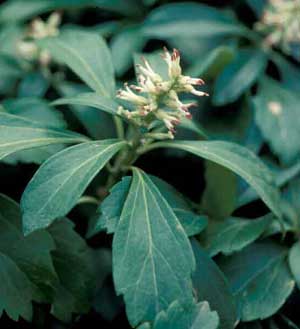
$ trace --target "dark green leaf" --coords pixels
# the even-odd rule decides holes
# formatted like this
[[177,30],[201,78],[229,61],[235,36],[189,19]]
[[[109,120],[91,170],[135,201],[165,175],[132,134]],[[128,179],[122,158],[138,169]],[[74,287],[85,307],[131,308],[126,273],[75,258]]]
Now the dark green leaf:
[[21,206],[23,213],[23,230],[27,234],[37,229],[47,227],[55,219],[66,215],[76,203],[81,195],[94,177],[103,167],[126,143],[116,140],[105,140],[85,143],[71,147],[60,152],[51,157],[41,166],[27,186],[23,194],[21,202]]
[[61,62],[66,65],[72,70],[91,88],[101,95],[107,97],[114,96],[115,88],[114,71],[109,50],[103,38],[97,34],[92,32],[74,31],[65,31],[57,37],[42,39],[38,42],[39,46],[43,49],[47,49],[56,61]]
[[264,71],[267,61],[266,54],[261,51],[249,49],[240,51],[235,59],[228,65],[225,68],[217,79],[214,88],[214,93],[212,101],[216,105],[222,105],[236,101],[242,94],[250,88],[262,73]]
[[220,320],[220,325],[219,329],[234,329],[237,319],[237,308],[235,299],[230,291],[230,288],[226,279],[218,267],[214,262],[200,246],[197,240],[193,239],[192,242],[193,249],[196,261],[196,270],[193,276],[193,286],[195,290],[197,299],[200,300],[205,300],[209,302],[210,307],[218,313]]
[[202,196],[201,207],[206,214],[215,219],[223,219],[231,215],[235,208],[237,195],[237,178],[235,174],[231,171],[226,168],[221,166],[218,164],[208,161],[206,161],[205,166],[206,167],[205,174],[205,178],[206,184],[204,192]]
[[0,111],[0,159],[5,157],[18,151],[54,144],[73,143],[79,143],[87,141],[88,139],[82,135],[65,130],[49,127],[37,122],[26,119],[20,116],[17,116],[6,113]]
[[74,231],[72,222],[66,219],[63,219],[51,225],[48,230],[54,240],[57,249],[52,253],[53,261],[60,283],[56,288],[51,313],[63,321],[70,321],[72,313],[85,313],[89,310],[91,300],[95,286],[95,277],[94,268],[91,251],[87,246],[84,240]]
[[279,204],[279,193],[275,185],[273,175],[263,163],[249,150],[239,145],[233,143],[220,141],[174,141],[170,142],[159,142],[155,144],[153,148],[164,147],[176,148],[181,149],[219,164],[231,170],[245,179],[246,182],[255,189],[267,206],[273,211],[276,216],[280,217],[282,216]]
[[211,51],[206,59],[202,59],[192,64],[192,67],[187,70],[188,74],[191,76],[200,76],[204,79],[210,80],[215,78],[234,58],[235,52],[233,48],[228,46],[221,46],[216,48]]
[[277,312],[284,303],[294,288],[295,283],[290,273],[286,259],[287,253],[286,249],[271,242],[263,242],[253,244],[247,247],[240,252],[228,257],[224,257],[218,262],[222,270],[230,282],[233,293],[239,300],[241,311],[241,320],[248,321],[267,318]]
[[[84,127],[91,137],[97,140],[116,137],[116,133],[113,118],[110,113],[106,113],[103,111],[95,111],[95,109],[88,106],[70,104],[69,107]],[[89,89],[81,84],[77,84],[68,82],[64,82],[58,85],[59,92],[65,97],[71,98],[84,93]],[[117,109],[117,107],[114,108]]]
[[300,244],[298,240],[292,247],[289,252],[289,265],[295,281],[296,281],[297,285],[299,288],[300,290]]
[[[130,187],[131,177],[124,177],[121,182],[117,183],[112,189],[109,196],[103,201],[99,208],[97,218],[92,223],[89,229],[89,236],[93,235],[105,229],[109,233],[115,233],[127,195]],[[162,180],[154,176],[149,176],[149,177],[172,208],[188,236],[192,236],[201,232],[207,225],[207,218],[204,216],[200,216],[192,212],[186,201],[183,198],[173,187]]]
[[30,321],[32,310],[31,301],[47,301],[51,298],[57,277],[52,262],[50,253],[55,247],[54,243],[50,235],[44,231],[39,231],[34,233],[27,237],[22,236],[21,217],[19,206],[12,200],[0,194],[0,257],[1,267],[0,276],[2,284],[0,290],[0,315],[3,310],[13,319],[16,320],[21,316]]
[[[7,99],[3,103],[5,110],[10,113],[16,115],[26,118],[30,120],[38,122],[45,126],[55,128],[66,128],[66,123],[63,118],[62,114],[50,107],[48,103],[44,100],[39,98],[23,97],[25,98]],[[50,156],[58,152],[64,148],[64,145],[58,145],[53,145],[20,151],[5,158],[4,160],[6,163],[15,164],[18,162],[32,163],[32,162],[40,164]]]
[[224,36],[227,35],[239,35],[245,33],[244,28],[240,25],[231,17],[216,9],[202,4],[192,3],[174,3],[161,6],[151,12],[145,21],[142,28],[144,33],[148,36],[163,38],[167,38],[175,36],[198,37],[204,37],[206,38],[218,35]]
[[283,56],[276,52],[271,53],[272,58],[276,64],[281,76],[282,82],[283,85],[289,89],[293,91],[298,92],[300,91],[300,83],[299,85],[300,77],[300,69],[290,61],[289,61]]
[[7,23],[11,22],[22,21],[50,11],[64,9],[71,9],[83,7],[91,7],[94,11],[96,6],[97,7],[104,9],[115,11],[126,15],[139,14],[140,8],[139,10],[138,2],[134,0],[64,0],[26,0],[26,3],[22,0],[10,0],[5,3],[1,6],[0,13],[0,23]]
[[190,276],[195,264],[192,250],[186,234],[171,208],[148,176],[138,169],[134,169],[132,182],[129,191],[113,241],[113,262],[114,280],[117,293],[124,295],[127,313],[130,322],[134,327],[142,321],[153,321],[157,313],[166,309],[174,300],[179,299],[187,301],[191,299],[191,287]]
[[26,276],[11,259],[6,256],[0,252],[0,265],[1,269],[0,274],[1,285],[0,290],[0,315],[2,316],[4,310],[8,315],[9,317],[16,321],[18,320],[20,315],[21,316],[29,321],[30,321],[32,316],[32,305],[31,303],[34,298],[34,289],[28,278]]
[[75,105],[86,106],[98,109],[106,112],[110,114],[115,115],[117,114],[118,104],[113,100],[109,98],[105,97],[102,96],[96,93],[82,93],[73,97],[63,98],[57,100],[52,103],[54,105],[70,105],[68,104]]
[[22,70],[18,62],[12,57],[8,56],[9,55],[0,54],[0,70],[1,74],[0,87],[0,94],[7,93],[14,86],[16,82],[23,74]]
[[133,60],[133,54],[141,51],[146,41],[143,37],[138,26],[131,26],[126,28],[124,28],[117,34],[112,38],[111,45],[112,57],[115,68],[119,77],[123,74],[132,66]]
[[203,233],[201,241],[208,252],[211,256],[214,256],[220,252],[224,254],[230,254],[234,252],[238,251],[242,249],[257,239],[265,230],[269,226],[273,219],[269,216],[266,216],[259,219],[253,220],[248,220],[241,218],[236,218],[232,217],[220,222],[211,223],[207,231]]
[[264,79],[260,84],[258,94],[253,99],[255,111],[255,120],[263,135],[270,145],[272,149],[280,158],[284,162],[290,162],[296,158],[300,153],[300,119],[298,113],[298,105],[300,101],[299,95],[281,87],[282,85],[271,79]]

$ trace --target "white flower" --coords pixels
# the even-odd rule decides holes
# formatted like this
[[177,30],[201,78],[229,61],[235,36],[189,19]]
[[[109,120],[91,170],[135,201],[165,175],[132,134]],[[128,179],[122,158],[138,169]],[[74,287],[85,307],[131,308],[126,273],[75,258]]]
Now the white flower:
[[267,35],[264,43],[268,46],[274,46],[272,45],[280,46],[285,51],[289,54],[292,44],[300,44],[300,0],[270,0],[264,11],[261,21],[256,24],[256,29],[262,31]]
[[37,60],[44,66],[48,65],[51,59],[50,53],[44,50],[40,51],[35,41],[41,39],[52,36],[55,36],[59,34],[59,30],[58,27],[61,21],[61,14],[54,11],[45,22],[42,19],[38,18],[35,19],[31,22],[30,27],[23,41],[22,39],[17,45],[17,51],[24,59],[32,61]]
[[[205,82],[201,79],[182,75],[182,70],[180,64],[180,55],[178,50],[174,49],[171,55],[165,47],[163,57],[168,66],[168,80],[164,80],[159,74],[155,72],[148,61],[143,58],[144,66],[138,65],[140,73],[138,76],[138,85],[132,85],[129,87],[125,83],[125,89],[117,91],[117,97],[130,102],[135,106],[135,110],[131,111],[120,109],[119,114],[124,115],[127,119],[132,120],[135,124],[143,126],[148,129],[147,136],[156,136],[160,138],[174,138],[175,126],[178,125],[183,117],[191,118],[191,114],[188,110],[196,103],[184,103],[179,99],[178,94],[182,92],[191,93],[197,96],[207,96],[208,94],[202,91],[196,90],[193,86],[202,86]],[[152,131],[157,125],[157,121],[162,123],[168,131],[167,133]]]

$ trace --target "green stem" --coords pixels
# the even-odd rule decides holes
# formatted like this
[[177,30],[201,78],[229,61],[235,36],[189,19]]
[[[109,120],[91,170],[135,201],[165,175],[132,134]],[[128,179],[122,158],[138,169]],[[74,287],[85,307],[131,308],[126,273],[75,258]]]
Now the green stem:
[[110,169],[110,173],[108,177],[107,181],[105,185],[106,190],[109,190],[128,170],[132,164],[136,161],[139,156],[137,149],[141,146],[143,137],[138,127],[132,125],[129,127],[127,137],[128,142],[128,147],[121,151],[115,160],[114,165]]
[[118,116],[113,116],[114,123],[116,128],[117,137],[121,139],[124,139],[125,136],[123,123],[121,119],[122,118],[116,117]]

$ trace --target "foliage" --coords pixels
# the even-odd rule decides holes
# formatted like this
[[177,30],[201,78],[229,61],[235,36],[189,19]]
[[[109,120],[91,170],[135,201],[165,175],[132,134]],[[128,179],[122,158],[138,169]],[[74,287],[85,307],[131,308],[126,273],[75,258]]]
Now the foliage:
[[[293,307],[300,295],[300,222],[299,191],[300,123],[298,113],[300,83],[299,0],[234,1],[220,5],[218,1],[181,2],[169,0],[73,0],[8,0],[0,5],[0,151],[1,167],[0,224],[0,327],[27,324],[31,327],[72,328],[76,325],[111,328],[168,329],[298,328],[300,319]],[[87,324],[94,316],[100,323]]]

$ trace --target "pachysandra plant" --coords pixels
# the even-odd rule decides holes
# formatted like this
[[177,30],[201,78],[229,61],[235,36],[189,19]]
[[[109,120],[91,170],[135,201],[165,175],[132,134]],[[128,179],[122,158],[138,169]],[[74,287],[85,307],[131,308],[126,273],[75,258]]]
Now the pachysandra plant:
[[[248,328],[247,322],[268,319],[278,312],[299,282],[299,247],[297,243],[290,249],[283,243],[285,234],[291,234],[291,241],[296,241],[299,229],[297,217],[287,197],[282,197],[278,188],[290,173],[275,174],[252,151],[240,144],[211,137],[194,120],[211,99],[217,106],[251,99],[255,112],[257,124],[267,138],[286,113],[286,103],[297,103],[291,92],[280,87],[278,83],[264,76],[254,97],[250,89],[260,74],[264,73],[268,60],[265,48],[234,50],[227,46],[217,50],[205,63],[211,68],[202,72],[223,70],[219,75],[210,98],[203,80],[195,74],[184,74],[179,50],[163,48],[160,54],[147,54],[136,60],[136,81],[123,84],[116,81],[111,51],[106,42],[98,33],[70,28],[59,30],[61,15],[53,12],[46,21],[35,19],[25,37],[17,43],[17,60],[40,64],[41,71],[32,75],[50,86],[52,93],[40,92],[39,96],[5,100],[0,111],[0,159],[7,163],[34,162],[40,165],[23,192],[20,205],[4,195],[0,195],[0,280],[6,283],[0,287],[0,315],[4,312],[12,319],[32,320],[36,303],[47,303],[52,316],[66,323],[76,315],[88,312],[91,307],[100,310],[103,297],[98,291],[112,272],[115,293],[123,298],[130,327],[142,329],[233,329],[242,322]],[[144,169],[142,160],[152,152],[166,150],[180,156],[186,154],[204,160],[206,185],[200,202],[192,202],[167,182]],[[277,1],[273,0],[258,27],[269,46],[282,45],[286,50],[290,43],[297,43],[299,32],[298,1]],[[71,210],[86,204],[92,205],[85,235],[88,239],[108,234],[112,252],[92,250],[74,228]],[[188,3],[186,9],[205,10],[201,22],[216,15],[220,21],[213,31],[220,34],[220,26],[227,31],[240,35],[244,30],[225,17],[201,5]],[[264,215],[252,220],[238,217],[242,207],[257,199],[264,203]],[[88,135],[70,130],[58,112],[62,108],[67,118],[69,109],[81,119]],[[99,138],[94,126],[96,118],[113,124],[113,131],[108,138]],[[299,154],[293,149],[281,157],[282,141],[275,138],[271,144],[280,160],[288,162]],[[161,18],[158,6],[158,20],[155,11],[144,25],[144,33],[150,33],[148,24],[159,25]],[[67,68],[86,85],[69,83]],[[261,127],[266,115],[274,125]],[[158,166],[168,167],[168,161],[161,161]],[[29,110],[38,106],[38,112]],[[177,174],[184,175],[184,169]]]

